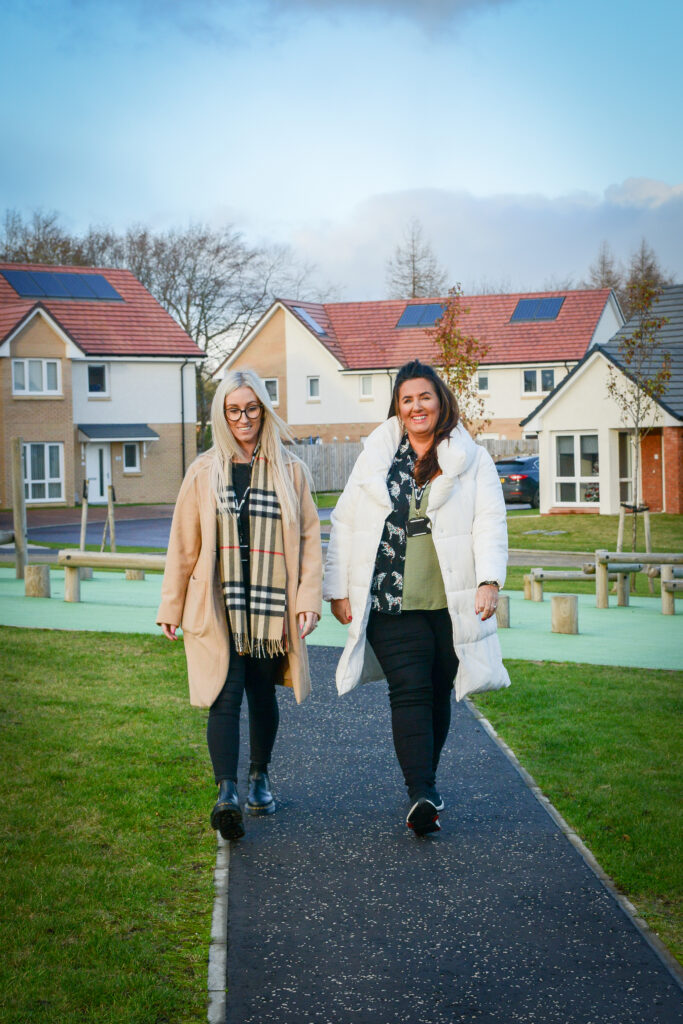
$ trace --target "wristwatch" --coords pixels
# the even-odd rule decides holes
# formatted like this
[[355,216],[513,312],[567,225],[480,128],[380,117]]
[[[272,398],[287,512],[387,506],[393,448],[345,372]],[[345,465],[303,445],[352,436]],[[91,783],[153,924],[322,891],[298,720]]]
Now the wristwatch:
[[484,580],[486,581],[481,581],[478,585],[477,589],[483,586],[487,586],[491,585],[497,587],[495,588],[500,589],[500,586],[498,582],[494,580]]

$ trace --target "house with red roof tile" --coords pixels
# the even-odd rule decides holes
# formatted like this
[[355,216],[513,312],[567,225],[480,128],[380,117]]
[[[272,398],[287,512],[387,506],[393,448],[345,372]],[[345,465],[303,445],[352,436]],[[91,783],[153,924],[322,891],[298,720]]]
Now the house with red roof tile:
[[[226,362],[228,368],[252,367],[263,376],[279,412],[297,437],[318,436],[323,440],[361,440],[386,417],[395,373],[410,358],[438,364],[438,356],[428,330],[442,314],[446,299],[421,299],[367,302],[315,303],[280,299],[274,303]],[[487,344],[487,353],[478,370],[477,382],[490,422],[484,437],[513,440],[524,436],[520,423],[594,345],[607,341],[625,322],[614,293],[609,289],[464,296],[462,329]]]
[[195,366],[204,353],[128,270],[0,263],[0,507],[11,507],[11,440],[22,437],[25,496],[29,505],[50,504],[71,505],[80,501],[86,479],[90,503],[106,503],[108,484],[113,484],[118,503],[174,502],[185,468],[196,455]]

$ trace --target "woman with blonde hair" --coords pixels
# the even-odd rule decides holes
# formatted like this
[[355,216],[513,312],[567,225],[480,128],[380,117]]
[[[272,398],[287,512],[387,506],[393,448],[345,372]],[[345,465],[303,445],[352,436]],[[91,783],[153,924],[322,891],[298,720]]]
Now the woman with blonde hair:
[[214,446],[192,463],[182,484],[174,512],[157,621],[168,639],[175,640],[178,625],[182,625],[192,705],[209,708],[207,740],[218,792],[210,823],[227,839],[238,839],[245,833],[237,786],[240,708],[245,690],[248,702],[250,755],[246,811],[254,816],[274,813],[276,807],[267,772],[280,720],[275,684],[291,686],[299,703],[311,692],[305,637],[315,629],[321,612],[322,559],[319,520],[302,462],[282,444],[290,433],[275,412],[263,382],[253,370],[229,371],[217,389],[210,412]]

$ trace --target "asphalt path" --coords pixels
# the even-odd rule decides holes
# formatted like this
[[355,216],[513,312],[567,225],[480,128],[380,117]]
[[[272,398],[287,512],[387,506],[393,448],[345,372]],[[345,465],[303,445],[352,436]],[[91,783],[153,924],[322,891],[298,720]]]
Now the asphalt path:
[[[298,708],[289,692],[280,695],[281,723],[271,773],[279,810],[272,817],[248,820],[246,838],[231,845],[228,926],[228,1024],[495,1024],[679,1024],[683,1019],[681,989],[661,960],[525,784],[520,775],[464,704],[455,705],[452,731],[444,751],[438,784],[447,805],[440,834],[418,839],[403,824],[408,805],[391,744],[388,702],[383,686],[371,684],[338,699],[332,682],[339,649],[322,647],[310,649],[314,694]],[[247,755],[243,750],[240,778],[243,790]]]

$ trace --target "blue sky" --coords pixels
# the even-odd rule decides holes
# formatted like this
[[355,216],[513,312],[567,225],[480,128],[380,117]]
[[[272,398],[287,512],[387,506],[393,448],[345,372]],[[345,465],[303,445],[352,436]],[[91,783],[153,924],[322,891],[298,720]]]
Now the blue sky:
[[319,266],[319,283],[332,282],[341,298],[380,298],[385,294],[385,262],[410,219],[417,216],[449,276],[472,291],[482,284],[524,289],[582,277],[604,237],[623,259],[646,237],[666,268],[683,278],[683,133],[680,129],[683,68],[678,47],[683,36],[683,5],[673,0],[572,0],[250,0],[5,0],[0,15],[0,77],[4,92],[0,206],[58,211],[74,231],[95,223],[124,227],[135,221],[161,228],[201,221],[235,224],[251,241],[280,241]]

